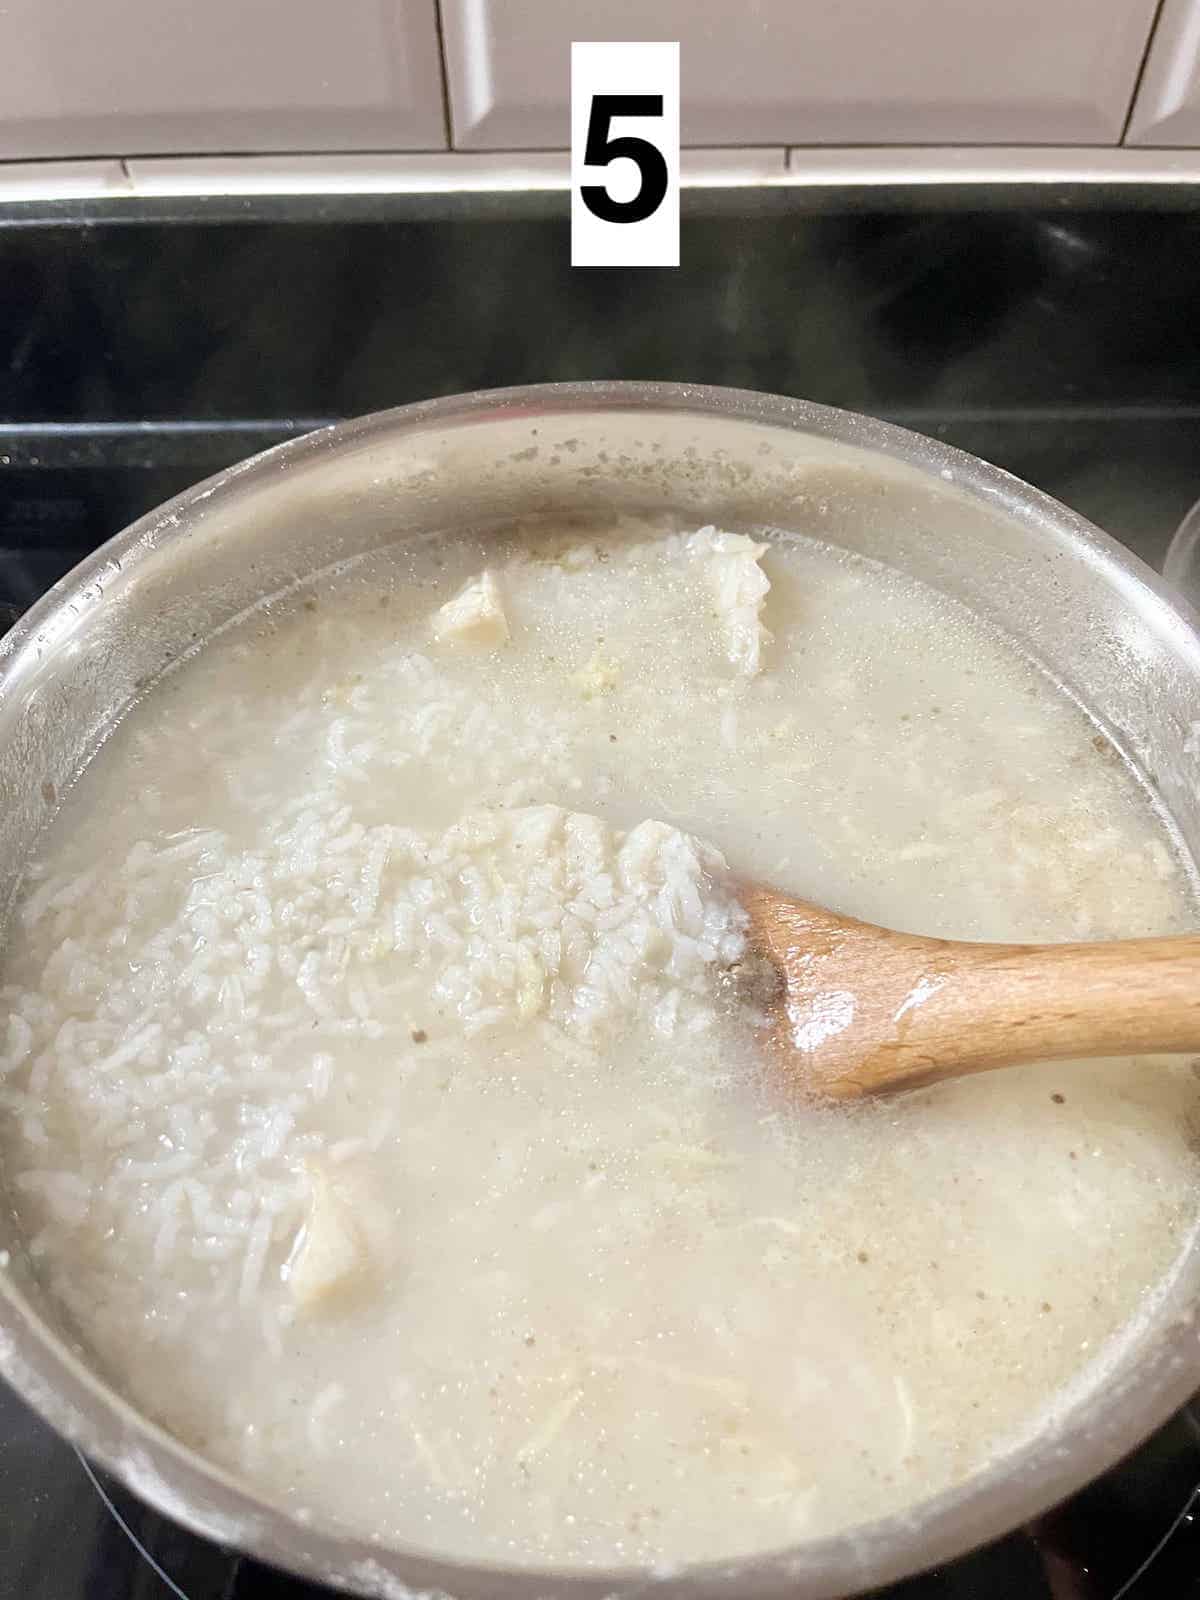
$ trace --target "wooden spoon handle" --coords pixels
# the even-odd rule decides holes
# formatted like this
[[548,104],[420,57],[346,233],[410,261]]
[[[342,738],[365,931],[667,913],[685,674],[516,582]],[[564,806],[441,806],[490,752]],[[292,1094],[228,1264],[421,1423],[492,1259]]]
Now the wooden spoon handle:
[[1005,1065],[1076,1056],[1109,1056],[1147,1052],[1200,1052],[1200,934],[1183,936],[1041,946],[969,944],[921,940],[929,955],[923,972],[896,1020],[894,1037],[868,1053],[852,1076],[859,1094],[910,1086]]

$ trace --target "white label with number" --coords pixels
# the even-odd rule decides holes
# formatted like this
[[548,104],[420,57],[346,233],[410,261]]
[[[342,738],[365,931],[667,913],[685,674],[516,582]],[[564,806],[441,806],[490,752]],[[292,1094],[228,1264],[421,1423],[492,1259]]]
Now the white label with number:
[[679,43],[608,43],[574,42],[571,46],[571,233],[573,266],[679,266]]

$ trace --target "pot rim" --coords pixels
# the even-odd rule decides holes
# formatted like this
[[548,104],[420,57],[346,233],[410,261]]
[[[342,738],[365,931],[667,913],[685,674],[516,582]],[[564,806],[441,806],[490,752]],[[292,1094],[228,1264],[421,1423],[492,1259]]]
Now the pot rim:
[[[1200,1344],[1194,1312],[1162,1331],[1133,1380],[1116,1390],[1098,1418],[1076,1404],[1063,1419],[953,1487],[909,1510],[784,1550],[702,1565],[659,1569],[529,1568],[439,1557],[417,1547],[387,1546],[313,1525],[249,1490],[142,1415],[91,1372],[77,1354],[44,1324],[0,1272],[0,1373],[49,1423],[161,1512],[195,1531],[294,1573],[356,1592],[384,1597],[450,1595],[466,1600],[622,1600],[650,1591],[665,1600],[828,1600],[895,1581],[991,1541],[1053,1506],[1134,1449],[1200,1387]],[[54,644],[57,618],[123,582],[165,542],[188,536],[197,510],[267,484],[293,467],[374,440],[524,417],[643,411],[722,418],[809,434],[878,454],[939,479],[1019,521],[1094,567],[1189,660],[1200,682],[1200,619],[1136,556],[1081,516],[996,466],[896,425],[807,401],[737,389],[654,382],[601,381],[535,385],[443,397],[369,414],[285,442],[205,479],[132,523],[57,582],[0,641],[0,698],[4,697]]]

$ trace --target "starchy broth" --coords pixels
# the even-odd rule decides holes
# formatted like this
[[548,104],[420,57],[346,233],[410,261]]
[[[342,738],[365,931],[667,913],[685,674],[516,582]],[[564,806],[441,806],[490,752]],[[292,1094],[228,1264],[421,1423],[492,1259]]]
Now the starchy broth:
[[1196,918],[1192,876],[1168,823],[1099,727],[995,628],[913,579],[801,536],[555,522],[389,550],[320,576],[244,616],[163,677],[115,730],[64,801],[13,911],[1,971],[0,1144],[5,1182],[34,1269],[119,1389],[186,1442],[293,1510],[382,1539],[503,1563],[664,1564],[726,1557],[829,1534],[914,1504],[961,1481],[1093,1387],[1168,1281],[1195,1227],[1200,1085],[1188,1061],[1145,1058],[1012,1069],[845,1110],[789,1100],[722,976],[743,948],[731,873],[891,926],[964,939],[1045,940],[1181,932]]

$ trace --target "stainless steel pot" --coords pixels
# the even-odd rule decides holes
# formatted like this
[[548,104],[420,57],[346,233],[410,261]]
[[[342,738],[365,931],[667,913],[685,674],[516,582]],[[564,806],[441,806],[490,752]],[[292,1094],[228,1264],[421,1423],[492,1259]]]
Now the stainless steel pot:
[[[0,904],[9,896],[45,820],[47,784],[63,787],[147,680],[211,629],[300,576],[381,545],[553,510],[672,511],[691,521],[808,531],[916,574],[998,621],[1103,721],[1108,732],[1158,790],[1193,852],[1200,858],[1200,757],[1191,724],[1200,716],[1200,633],[1147,568],[1079,517],[997,469],[905,430],[802,402],[718,389],[608,383],[484,393],[409,407],[320,431],[221,474],[139,521],[61,581],[0,644]],[[1111,1466],[1200,1386],[1200,1244],[1194,1243],[1137,1342],[1117,1359],[1103,1395],[1073,1405],[1052,1427],[951,1491],[887,1520],[771,1555],[673,1572],[519,1571],[458,1564],[415,1549],[390,1549],[294,1518],[257,1497],[139,1415],[115,1393],[30,1275],[10,1220],[0,1216],[0,1241],[12,1263],[0,1276],[0,1372],[57,1428],[163,1512],[197,1531],[295,1571],[365,1595],[447,1594],[465,1600],[624,1600],[632,1596],[830,1599],[899,1578],[1004,1533]]]

